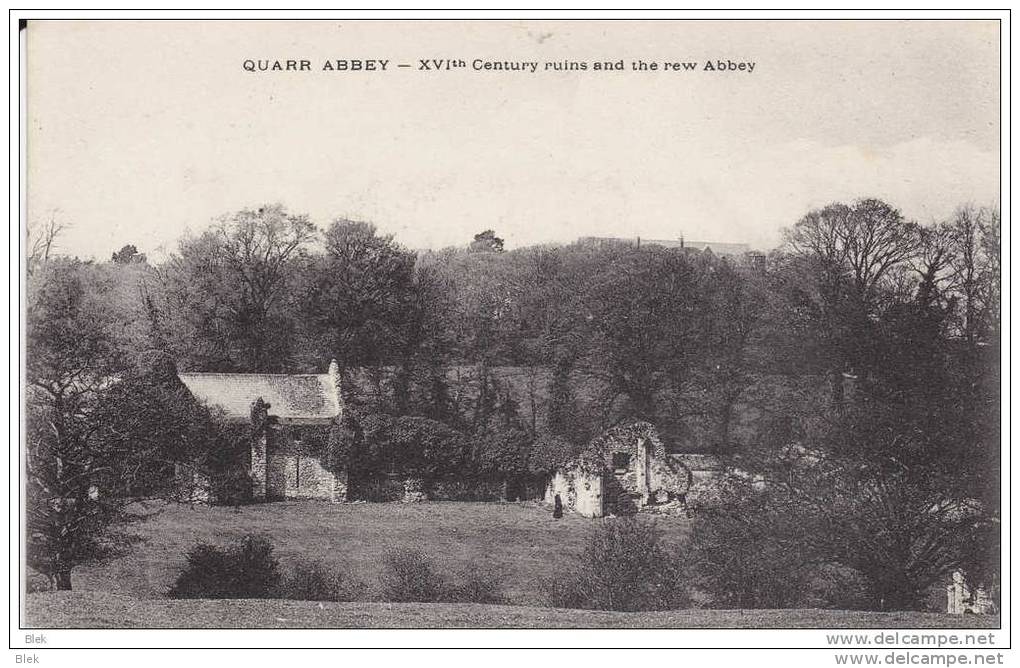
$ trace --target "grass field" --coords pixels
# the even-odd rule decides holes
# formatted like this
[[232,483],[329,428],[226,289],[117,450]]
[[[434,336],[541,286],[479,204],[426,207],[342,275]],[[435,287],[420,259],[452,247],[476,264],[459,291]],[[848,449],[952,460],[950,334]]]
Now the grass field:
[[951,616],[943,614],[906,612],[879,613],[821,610],[691,610],[631,613],[558,609],[524,606],[501,606],[470,604],[323,603],[270,600],[145,600],[94,592],[56,592],[29,595],[27,605],[28,626],[39,628],[477,628],[937,628],[997,628],[998,616]]
[[[252,505],[240,509],[200,506],[159,506],[152,518],[133,527],[141,539],[127,555],[104,564],[76,569],[72,576],[74,591],[30,594],[25,605],[27,625],[40,628],[99,627],[242,627],[659,627],[676,628],[719,627],[763,628],[773,627],[921,627],[998,626],[998,617],[957,616],[917,613],[871,613],[819,610],[728,611],[698,610],[646,613],[627,613],[550,609],[545,584],[582,550],[587,531],[597,521],[570,514],[556,521],[547,507],[532,503],[336,504],[299,501]],[[199,541],[226,545],[251,532],[267,534],[273,541],[283,571],[298,560],[318,560],[343,567],[366,586],[365,599],[374,599],[386,551],[397,546],[421,546],[432,556],[439,570],[452,579],[471,564],[482,564],[501,573],[509,604],[505,606],[469,604],[322,603],[278,600],[168,600],[164,594],[184,566],[186,552]],[[681,541],[690,527],[685,519],[660,517],[658,521],[669,539]]]
[[[581,551],[587,530],[595,520],[569,514],[558,521],[552,518],[551,510],[536,503],[490,503],[434,502],[422,504],[379,503],[335,504],[306,501],[295,501],[252,505],[238,509],[202,506],[166,506],[153,518],[132,528],[143,538],[128,555],[99,566],[76,569],[73,575],[73,589],[128,595],[137,598],[161,598],[184,565],[186,552],[199,541],[225,545],[250,532],[265,533],[273,540],[282,571],[298,559],[317,560],[342,566],[366,585],[370,597],[377,584],[387,550],[400,546],[421,546],[432,556],[440,570],[453,579],[470,564],[483,564],[498,571],[504,580],[509,603],[524,605],[547,605],[544,583]],[[662,519],[662,526],[676,540],[687,531],[687,521]]]

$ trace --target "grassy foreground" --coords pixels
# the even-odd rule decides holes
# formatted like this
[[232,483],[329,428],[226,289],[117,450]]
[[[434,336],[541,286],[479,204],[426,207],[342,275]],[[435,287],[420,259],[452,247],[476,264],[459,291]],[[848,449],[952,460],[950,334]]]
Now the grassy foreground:
[[993,628],[999,625],[999,616],[952,616],[943,614],[906,612],[879,613],[821,610],[692,610],[630,613],[557,609],[551,608],[466,604],[326,603],[268,600],[140,600],[128,597],[94,592],[55,592],[29,595],[25,609],[29,628],[475,628]]
[[[954,616],[926,613],[877,613],[823,610],[690,610],[630,613],[557,609],[548,607],[545,584],[580,552],[593,520],[571,515],[554,521],[549,508],[533,503],[336,504],[296,501],[254,505],[241,508],[167,505],[149,508],[151,519],[133,526],[140,539],[127,555],[104,564],[76,569],[72,577],[74,591],[31,594],[26,598],[24,623],[35,628],[485,628],[497,627],[554,628],[766,628],[997,627],[998,616]],[[186,552],[197,542],[229,544],[249,532],[268,534],[284,572],[297,560],[317,560],[340,566],[365,584],[365,599],[373,599],[387,550],[400,546],[421,546],[433,557],[439,570],[453,579],[470,564],[483,564],[501,573],[509,605],[449,604],[404,604],[377,602],[327,603],[279,600],[170,600],[163,596],[184,565]],[[682,540],[690,527],[685,519],[661,517],[659,523],[671,540]]]
[[[455,580],[460,572],[474,563],[496,570],[502,576],[508,601],[517,605],[547,606],[545,583],[582,551],[585,538],[594,520],[570,514],[555,521],[550,509],[536,503],[505,503],[432,502],[417,504],[383,503],[332,504],[309,501],[291,501],[248,506],[238,509],[202,506],[159,506],[151,519],[131,527],[142,538],[127,555],[101,565],[76,569],[72,577],[74,590],[121,594],[140,599],[162,598],[184,566],[186,552],[199,541],[227,545],[249,532],[266,533],[273,541],[282,572],[298,560],[318,560],[340,566],[366,585],[367,600],[375,593],[387,550],[402,546],[420,546],[427,551],[443,574]],[[674,540],[681,540],[689,528],[686,520],[663,518],[659,524]]]

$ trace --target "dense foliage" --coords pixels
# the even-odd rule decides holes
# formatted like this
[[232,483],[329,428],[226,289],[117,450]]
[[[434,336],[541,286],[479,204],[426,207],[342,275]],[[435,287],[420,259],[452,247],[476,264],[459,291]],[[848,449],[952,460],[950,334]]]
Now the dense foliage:
[[[340,362],[347,413],[343,423],[310,439],[329,468],[379,476],[394,472],[439,480],[457,475],[522,484],[577,455],[590,438],[624,418],[653,422],[672,449],[718,453],[740,474],[723,484],[695,530],[697,560],[706,567],[705,585],[723,599],[749,606],[793,604],[754,563],[753,550],[775,556],[775,570],[790,582],[847,576],[873,607],[919,607],[923,589],[957,567],[995,588],[999,529],[1000,297],[998,211],[964,206],[947,221],[920,226],[883,201],[864,199],[811,210],[786,230],[783,244],[764,261],[644,244],[593,242],[506,249],[494,230],[485,230],[458,248],[413,253],[367,223],[338,219],[319,231],[307,218],[275,205],[228,214],[155,265],[129,243],[102,264],[34,252],[28,288],[27,418],[30,564],[70,585],[70,568],[107,552],[128,495],[167,496],[168,467],[194,466],[215,477],[225,498],[246,487],[242,472],[230,466],[246,439],[190,403],[166,359],[185,371],[321,373],[332,357]],[[814,527],[815,540],[795,540],[797,528]]]
[[653,521],[633,517],[602,520],[591,530],[583,552],[568,570],[560,574],[550,583],[551,601],[556,607],[628,611],[679,609],[689,605],[688,590],[683,571],[685,560],[675,547],[664,543],[662,534]]
[[250,534],[243,537],[237,544],[225,548],[203,543],[198,544],[188,553],[186,566],[167,593],[170,598],[270,598],[280,581],[279,564],[273,553],[273,545],[267,537]]

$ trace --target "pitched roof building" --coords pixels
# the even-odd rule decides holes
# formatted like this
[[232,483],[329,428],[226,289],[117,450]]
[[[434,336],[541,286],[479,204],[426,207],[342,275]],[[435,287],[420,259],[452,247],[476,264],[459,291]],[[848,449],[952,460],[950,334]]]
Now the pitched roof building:
[[688,250],[692,252],[703,252],[707,250],[717,256],[724,257],[742,256],[752,251],[751,246],[745,243],[736,243],[697,241],[688,241],[682,238],[678,239],[646,239],[638,237],[632,238],[602,237],[584,237],[578,240],[582,243],[594,245],[601,245],[614,243],[638,246],[647,245],[654,245],[666,248],[676,248]]
[[296,374],[204,373],[179,373],[180,379],[196,398],[211,406],[219,407],[229,420],[235,422],[246,422],[250,420],[252,404],[259,398],[269,405],[269,416],[276,419],[279,424],[328,424],[340,414],[339,381],[337,369],[333,361],[327,374]]
[[242,463],[251,482],[251,499],[258,500],[297,498],[317,498],[336,502],[346,500],[347,475],[345,470],[331,470],[324,460],[320,442],[307,429],[333,426],[343,414],[338,364],[333,360],[326,374],[179,373],[179,378],[194,396],[211,408],[219,409],[230,422],[251,425],[258,430],[253,436],[250,452]]

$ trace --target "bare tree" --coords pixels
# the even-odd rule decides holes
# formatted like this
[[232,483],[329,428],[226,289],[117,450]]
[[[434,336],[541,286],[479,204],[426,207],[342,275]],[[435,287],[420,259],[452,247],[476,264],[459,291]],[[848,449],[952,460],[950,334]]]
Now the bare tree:
[[929,306],[952,289],[954,281],[952,268],[955,258],[954,230],[951,225],[944,223],[936,223],[929,227],[920,227],[918,231],[918,251],[910,261],[911,269],[917,274],[917,301],[923,306]]
[[892,269],[911,258],[917,251],[921,242],[917,224],[904,219],[898,210],[877,199],[861,199],[850,205],[837,203],[809,213],[785,233],[787,245],[795,254],[813,259],[818,262],[826,280],[830,283],[848,280],[858,298],[865,303],[873,298],[877,288]]
[[806,272],[808,283],[803,290],[815,304],[817,322],[812,327],[822,342],[835,403],[842,404],[846,374],[867,373],[875,358],[869,347],[873,344],[876,319],[901,291],[900,279],[904,269],[922,246],[922,236],[918,225],[904,219],[897,209],[877,199],[860,199],[849,205],[838,203],[808,213],[792,228],[785,231],[786,246],[799,272]]
[[1001,232],[1000,213],[997,206],[992,206],[983,210],[984,214],[981,225],[981,244],[984,260],[983,275],[985,287],[985,314],[988,328],[991,333],[998,333],[1001,314],[1000,302],[1001,298]]
[[26,247],[27,251],[26,264],[27,275],[31,277],[39,265],[50,259],[56,249],[56,241],[60,234],[68,229],[70,225],[57,219],[58,210],[53,210],[46,222],[33,224],[29,223],[26,228]]
[[995,208],[978,208],[972,205],[963,205],[956,210],[949,225],[952,232],[953,256],[950,268],[954,290],[960,302],[959,330],[964,339],[972,343],[976,342],[997,326],[999,315],[999,211]]

